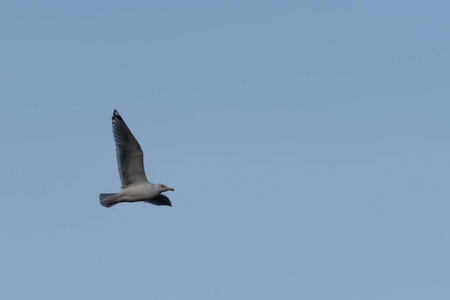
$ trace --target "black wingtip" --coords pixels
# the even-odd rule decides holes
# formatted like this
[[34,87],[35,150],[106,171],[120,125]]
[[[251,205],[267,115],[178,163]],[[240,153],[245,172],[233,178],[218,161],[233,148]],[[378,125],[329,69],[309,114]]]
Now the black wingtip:
[[113,120],[117,118],[118,119],[123,121],[123,120],[120,115],[117,109],[114,109],[113,115],[112,118]]

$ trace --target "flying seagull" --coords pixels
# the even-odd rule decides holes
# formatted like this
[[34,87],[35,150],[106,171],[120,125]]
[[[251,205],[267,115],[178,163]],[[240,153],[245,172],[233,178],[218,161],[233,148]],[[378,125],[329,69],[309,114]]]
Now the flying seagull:
[[143,152],[139,144],[120,115],[115,109],[112,118],[112,123],[114,139],[116,147],[117,162],[122,185],[122,191],[118,193],[102,194],[99,195],[100,204],[106,207],[110,207],[121,202],[137,202],[141,201],[151,203],[159,206],[161,205],[172,206],[170,199],[161,193],[167,191],[174,191],[174,189],[161,184],[154,184],[149,182],[146,177],[143,164]]

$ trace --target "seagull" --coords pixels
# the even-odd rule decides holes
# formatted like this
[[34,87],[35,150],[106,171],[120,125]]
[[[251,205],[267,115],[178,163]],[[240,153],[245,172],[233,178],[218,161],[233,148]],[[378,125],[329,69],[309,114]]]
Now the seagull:
[[109,207],[122,202],[137,202],[141,201],[151,203],[160,206],[172,206],[169,198],[161,193],[168,191],[174,191],[174,189],[162,184],[154,184],[149,182],[145,174],[143,162],[143,152],[138,142],[133,135],[116,109],[115,108],[112,118],[112,125],[117,157],[118,167],[122,185],[122,190],[118,193],[103,193],[99,195],[100,204],[105,207]]

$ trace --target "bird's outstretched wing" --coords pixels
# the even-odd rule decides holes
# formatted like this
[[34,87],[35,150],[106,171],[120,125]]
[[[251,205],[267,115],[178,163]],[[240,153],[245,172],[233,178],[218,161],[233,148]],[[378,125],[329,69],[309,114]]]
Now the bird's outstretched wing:
[[122,185],[122,189],[137,184],[148,182],[143,165],[143,152],[139,144],[116,109],[114,111],[112,118],[112,125],[117,157],[118,167]]
[[162,194],[160,194],[156,197],[151,199],[145,200],[145,202],[151,203],[155,205],[161,206],[164,205],[168,206],[172,206],[171,202],[168,197]]

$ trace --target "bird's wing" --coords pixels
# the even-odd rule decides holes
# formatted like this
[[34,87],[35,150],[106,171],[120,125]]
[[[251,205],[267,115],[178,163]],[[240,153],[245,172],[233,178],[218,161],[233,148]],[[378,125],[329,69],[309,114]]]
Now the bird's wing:
[[144,201],[150,203],[160,206],[164,205],[168,206],[172,206],[171,202],[168,197],[162,194],[160,194],[154,198],[146,200]]
[[114,112],[112,119],[112,123],[114,139],[116,146],[116,150],[119,172],[123,189],[132,185],[148,182],[145,173],[143,162],[143,152],[139,144],[116,109]]

